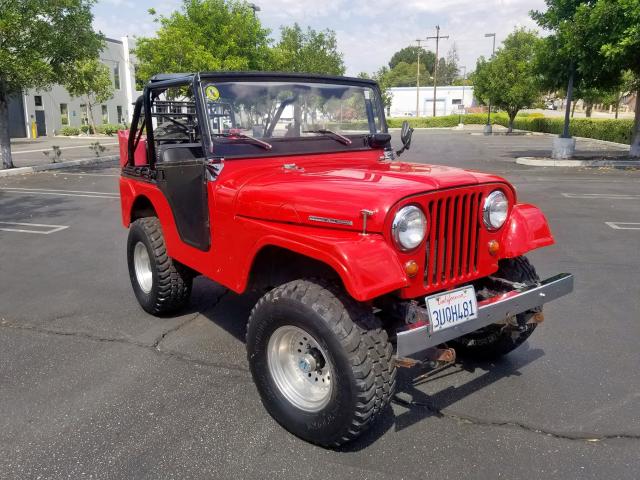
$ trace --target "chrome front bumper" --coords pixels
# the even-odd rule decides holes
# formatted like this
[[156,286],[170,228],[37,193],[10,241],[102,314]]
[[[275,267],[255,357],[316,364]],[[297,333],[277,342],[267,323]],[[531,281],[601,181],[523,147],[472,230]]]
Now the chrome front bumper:
[[[538,285],[516,289],[478,303],[478,318],[433,333],[428,320],[419,326],[397,332],[397,357],[412,357],[430,348],[467,334],[508,317],[540,306],[546,303],[573,292],[573,274],[563,273],[544,280]],[[429,319],[426,309],[418,308],[420,318]]]

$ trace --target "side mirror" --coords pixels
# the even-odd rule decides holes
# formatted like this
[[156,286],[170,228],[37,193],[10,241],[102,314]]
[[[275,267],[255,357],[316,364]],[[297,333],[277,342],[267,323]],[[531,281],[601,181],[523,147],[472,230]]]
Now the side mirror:
[[395,153],[399,156],[406,150],[409,150],[410,148],[414,128],[410,127],[406,119],[402,124],[400,137],[403,144],[403,147]]

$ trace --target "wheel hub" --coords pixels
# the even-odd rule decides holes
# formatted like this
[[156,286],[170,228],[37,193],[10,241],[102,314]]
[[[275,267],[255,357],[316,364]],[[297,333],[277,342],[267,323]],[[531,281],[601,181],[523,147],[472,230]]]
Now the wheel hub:
[[267,347],[267,362],[271,376],[280,393],[292,404],[299,409],[310,412],[318,411],[325,407],[329,401],[333,387],[331,381],[332,367],[325,352],[320,346],[317,340],[305,331],[298,327],[288,325],[279,328],[273,332]]
[[298,366],[303,373],[309,373],[316,370],[316,359],[310,354],[308,353],[301,356],[298,361]]
[[149,294],[151,291],[153,283],[153,278],[150,257],[146,245],[141,242],[137,242],[134,248],[133,256],[135,273],[138,284],[140,288],[144,293]]

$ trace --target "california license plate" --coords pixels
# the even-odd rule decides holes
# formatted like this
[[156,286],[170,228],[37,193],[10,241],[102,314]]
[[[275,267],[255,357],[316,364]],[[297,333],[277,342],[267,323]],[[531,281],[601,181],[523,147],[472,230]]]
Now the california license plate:
[[433,332],[440,331],[477,318],[477,310],[478,312],[475,290],[473,286],[468,286],[427,297],[426,298],[426,305]]

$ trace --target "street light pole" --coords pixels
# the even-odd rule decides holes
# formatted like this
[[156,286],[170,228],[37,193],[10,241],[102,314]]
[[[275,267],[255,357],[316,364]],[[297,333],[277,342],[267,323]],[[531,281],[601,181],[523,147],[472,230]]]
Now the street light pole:
[[435,39],[436,41],[435,63],[434,68],[434,81],[433,104],[433,117],[437,116],[436,115],[436,99],[437,79],[437,75],[439,59],[439,39],[448,39],[450,36],[440,36],[440,29],[439,25],[436,25],[436,36],[427,37],[427,40],[431,39]]
[[[488,106],[488,112],[487,123],[485,127],[484,132],[486,134],[491,134],[492,132],[491,117],[491,99],[489,99]],[[495,54],[495,49],[496,33],[487,33],[484,35],[487,39],[489,37],[493,37],[493,41],[492,54],[491,58],[493,58]]]

